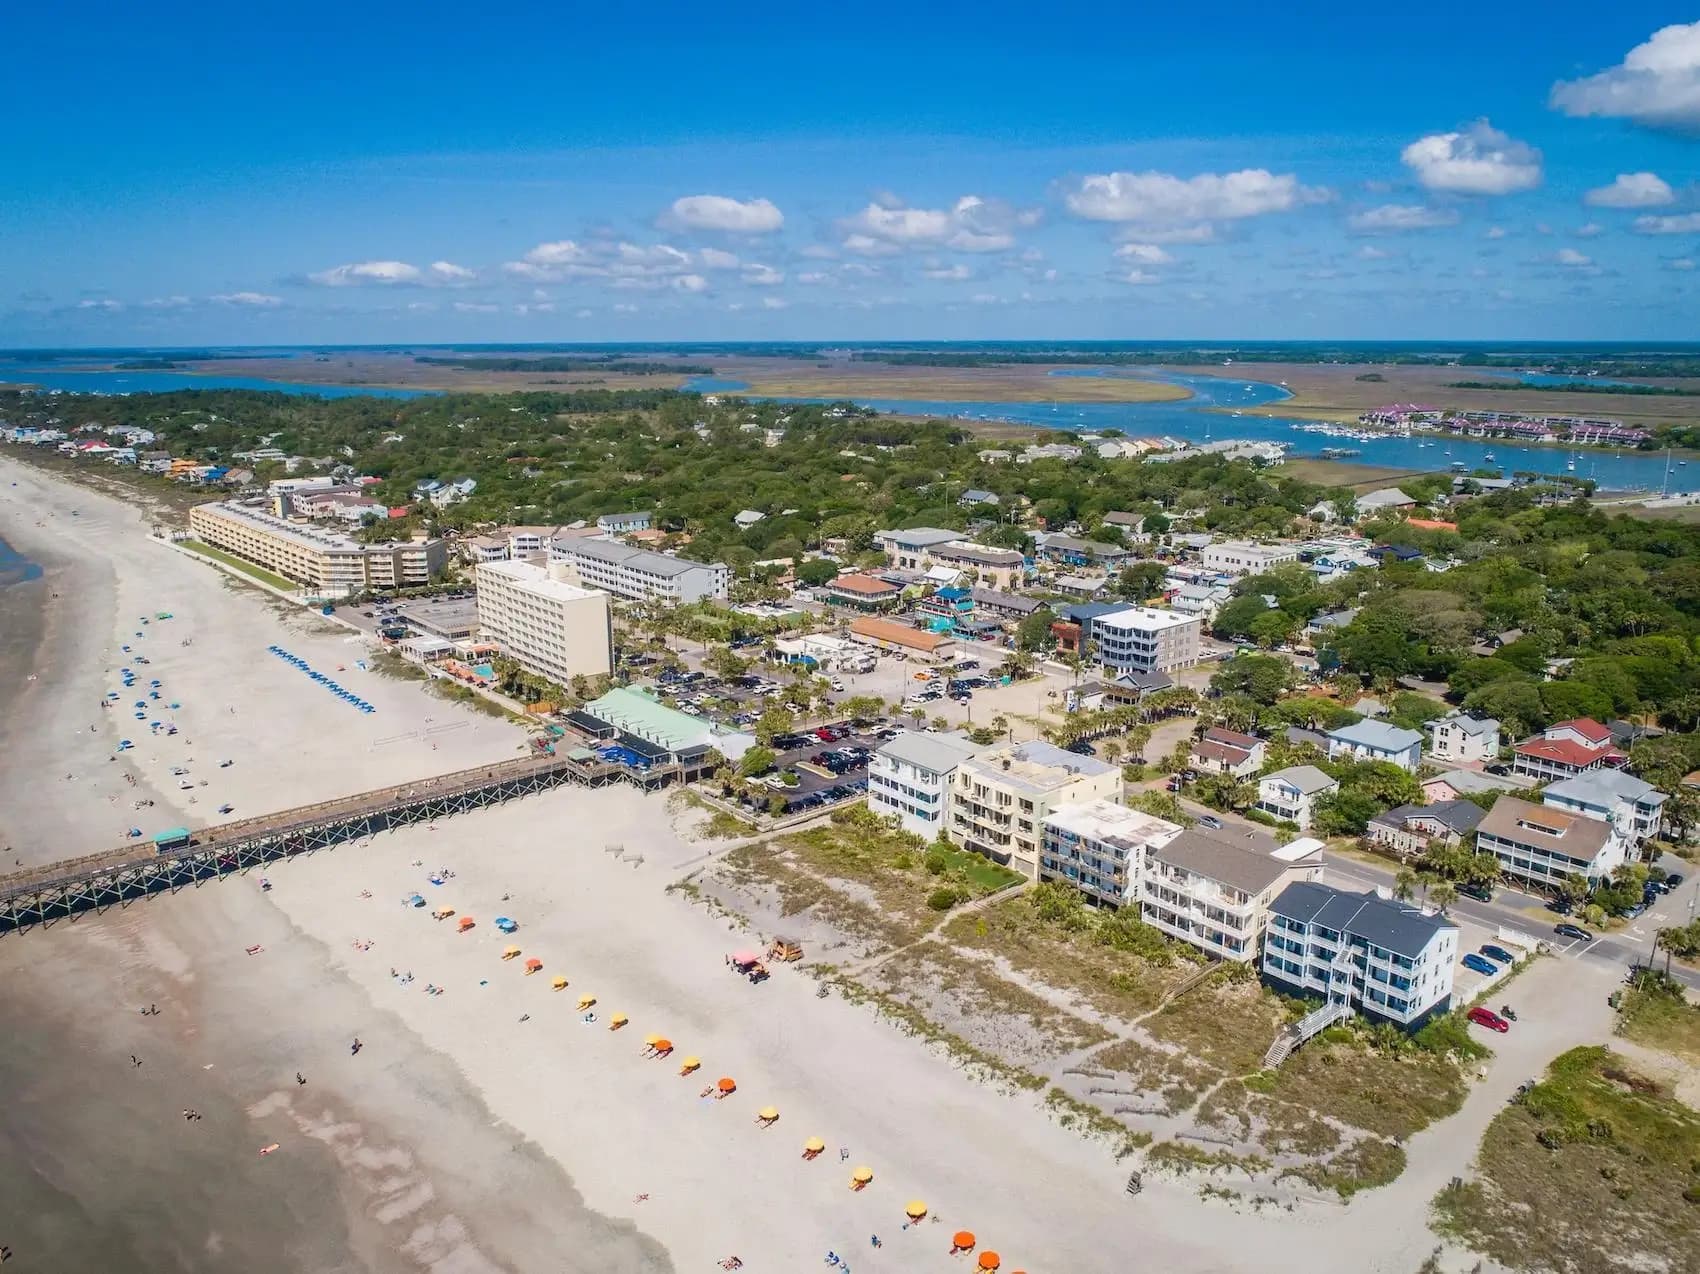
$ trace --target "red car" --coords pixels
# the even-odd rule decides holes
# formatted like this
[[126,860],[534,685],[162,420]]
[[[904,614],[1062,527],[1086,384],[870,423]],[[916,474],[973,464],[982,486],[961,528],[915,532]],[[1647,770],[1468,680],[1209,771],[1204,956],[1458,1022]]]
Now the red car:
[[1479,1006],[1469,1010],[1467,1017],[1469,1021],[1483,1027],[1503,1033],[1509,1032],[1509,1023],[1501,1016],[1484,1007]]

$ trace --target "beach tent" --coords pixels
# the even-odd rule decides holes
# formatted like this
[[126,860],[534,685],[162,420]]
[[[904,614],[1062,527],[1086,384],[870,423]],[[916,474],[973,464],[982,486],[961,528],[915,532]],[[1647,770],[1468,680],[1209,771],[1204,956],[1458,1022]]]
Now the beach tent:
[[421,894],[414,893],[404,900],[407,904],[417,908],[425,906],[426,900]]

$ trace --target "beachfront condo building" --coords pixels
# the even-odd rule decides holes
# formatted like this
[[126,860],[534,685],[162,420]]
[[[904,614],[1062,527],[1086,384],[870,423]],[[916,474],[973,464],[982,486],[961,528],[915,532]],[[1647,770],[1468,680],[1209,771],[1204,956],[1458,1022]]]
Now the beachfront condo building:
[[1041,881],[1060,880],[1076,887],[1090,903],[1118,907],[1131,900],[1137,911],[1148,851],[1163,845],[1183,833],[1182,826],[1109,800],[1101,799],[1061,805],[1044,819],[1040,869]]
[[1273,902],[1260,966],[1265,977],[1284,994],[1344,1003],[1372,1019],[1388,1020],[1408,1030],[1449,1009],[1460,930],[1441,916],[1375,894],[1346,892],[1315,881],[1290,883]]
[[953,776],[962,761],[985,750],[959,733],[939,733],[905,730],[876,751],[869,764],[867,807],[878,815],[897,818],[902,829],[934,842],[943,833]]
[[[557,579],[550,568],[523,561],[480,562],[475,568],[477,622],[484,637],[499,642],[525,670],[562,686],[569,686],[574,677],[606,675],[612,671],[612,633],[608,594]],[[553,571],[565,574],[567,569],[556,565]]]
[[319,595],[333,597],[368,591],[427,586],[442,570],[446,561],[446,546],[440,538],[364,543],[322,524],[280,517],[268,511],[264,500],[222,502],[197,506],[190,511],[190,534],[205,544],[258,565],[279,576],[302,583]]
[[946,836],[954,843],[1004,864],[1031,880],[1039,880],[1044,822],[1056,807],[1067,803],[1103,798],[1118,802],[1124,793],[1121,768],[1092,757],[1072,753],[1040,740],[999,746],[965,760],[957,767],[950,794],[950,816]]
[[1273,899],[1290,884],[1320,877],[1321,865],[1308,855],[1286,856],[1276,851],[1274,841],[1257,833],[1244,834],[1195,828],[1149,850],[1141,887],[1141,916],[1147,923],[1217,958],[1248,964],[1257,959]]
[[697,562],[635,547],[617,541],[593,539],[555,540],[550,547],[551,559],[570,563],[584,584],[627,598],[681,604],[707,599],[726,599],[729,588],[729,569],[725,564]]
[[1200,657],[1201,622],[1199,617],[1154,607],[1130,606],[1094,616],[1092,623],[1092,647],[1099,662],[1105,667],[1119,672],[1170,673],[1196,665]]

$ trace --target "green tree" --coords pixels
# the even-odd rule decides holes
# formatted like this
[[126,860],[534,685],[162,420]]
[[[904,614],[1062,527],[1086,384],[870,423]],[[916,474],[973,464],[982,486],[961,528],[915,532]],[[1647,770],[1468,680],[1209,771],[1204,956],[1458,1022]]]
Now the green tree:
[[830,560],[816,558],[807,560],[798,564],[794,570],[798,583],[808,587],[818,587],[832,581],[838,574],[838,565]]
[[1279,656],[1243,654],[1226,661],[1212,677],[1210,684],[1212,691],[1220,695],[1245,695],[1259,705],[1272,705],[1292,689],[1296,675],[1292,664]]
[[1043,651],[1054,645],[1054,637],[1050,630],[1056,616],[1047,608],[1042,608],[1021,620],[1017,628],[1016,643],[1018,650],[1030,653]]
[[756,723],[754,730],[755,736],[761,743],[770,745],[776,736],[791,731],[795,725],[795,715],[784,707],[770,706],[762,712]]
[[738,773],[743,777],[754,777],[765,773],[773,768],[777,760],[776,753],[769,747],[758,745],[749,748],[738,761]]

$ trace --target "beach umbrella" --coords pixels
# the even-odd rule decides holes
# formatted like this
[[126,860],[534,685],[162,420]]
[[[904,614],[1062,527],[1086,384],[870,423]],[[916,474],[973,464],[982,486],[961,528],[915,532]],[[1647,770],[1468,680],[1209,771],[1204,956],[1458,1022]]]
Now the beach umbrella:
[[654,1046],[656,1056],[663,1057],[670,1055],[674,1048],[673,1044],[669,1039],[661,1038]]
[[662,1037],[655,1034],[649,1034],[644,1037],[644,1043],[651,1048],[655,1047]]
[[981,1270],[993,1271],[998,1270],[1002,1262],[998,1252],[988,1250],[982,1252],[978,1259],[978,1265]]
[[541,960],[535,957],[526,959],[525,968],[528,974],[536,972],[541,970],[543,966]]
[[872,1181],[874,1175],[871,1169],[865,1166],[858,1166],[852,1174],[852,1188],[859,1190]]
[[588,1009],[596,1003],[596,996],[589,994],[584,994],[579,997],[578,1006],[580,1010]]
[[700,1068],[701,1063],[699,1058],[693,1055],[685,1058],[681,1066],[679,1073],[681,1075],[688,1075]]
[[521,949],[517,946],[507,946],[502,953],[502,959],[507,960],[514,958],[521,954]]
[[809,1137],[805,1143],[805,1151],[811,1155],[815,1155],[821,1153],[825,1148],[825,1144],[824,1140],[818,1137]]
[[953,1237],[953,1251],[963,1251],[970,1250],[976,1245],[976,1237],[973,1232],[965,1231],[959,1231]]
[[906,1215],[912,1220],[921,1220],[926,1216],[928,1208],[923,1200],[912,1200],[906,1206]]
[[568,984],[568,980],[563,976],[555,976],[552,981],[552,988],[558,991],[566,988]]
[[718,1090],[724,1094],[729,1094],[735,1091],[736,1087],[735,1081],[729,1077],[723,1077],[718,1080],[717,1085]]
[[629,1020],[626,1014],[620,1013],[615,1013],[610,1020],[610,1030],[617,1030],[627,1024]]
[[745,950],[734,953],[732,957],[733,963],[741,965],[746,965],[758,962],[760,958],[758,954],[750,951]]
[[779,1118],[779,1111],[773,1106],[762,1107],[757,1116],[757,1122],[769,1126]]

